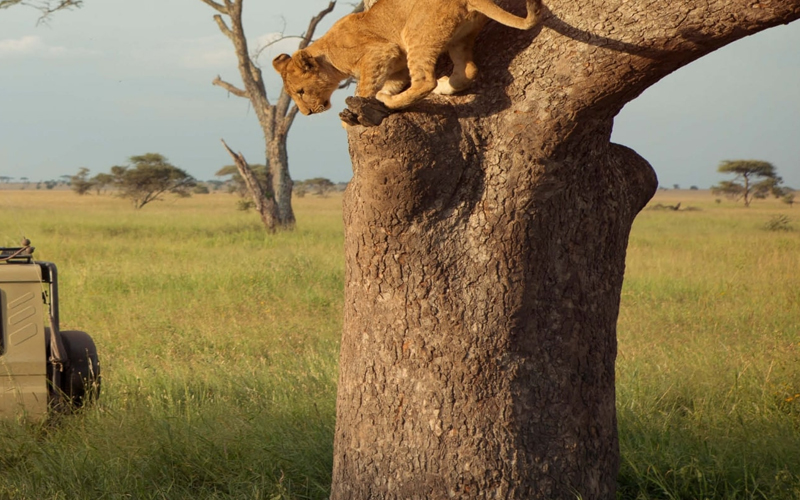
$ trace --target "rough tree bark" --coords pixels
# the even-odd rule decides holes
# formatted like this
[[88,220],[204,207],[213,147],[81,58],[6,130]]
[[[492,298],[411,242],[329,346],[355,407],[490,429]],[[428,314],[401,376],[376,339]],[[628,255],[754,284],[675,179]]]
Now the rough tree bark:
[[[800,0],[594,0],[571,2],[553,0],[543,27],[525,33],[490,24],[478,40],[476,52],[482,75],[471,94],[453,98],[432,97],[407,112],[390,115],[378,128],[351,127],[348,134],[354,174],[345,196],[346,252],[345,324],[341,352],[331,500],[475,498],[522,499],[614,499],[619,458],[615,409],[616,326],[628,237],[633,220],[658,188],[653,168],[631,149],[609,142],[614,118],[624,105],[668,73],[738,38],[800,17]],[[522,2],[501,1],[510,10],[521,14]]]
[[[261,70],[251,58],[242,22],[242,12],[244,0],[200,0],[220,13],[213,16],[221,32],[232,42],[239,64],[239,69],[244,89],[239,88],[217,76],[212,83],[223,88],[232,94],[250,100],[262,130],[266,146],[265,151],[267,169],[272,179],[271,191],[263,194],[268,197],[261,203],[267,207],[273,200],[277,207],[278,225],[283,228],[294,228],[295,220],[291,202],[293,184],[289,171],[287,147],[287,139],[290,128],[298,111],[290,97],[283,89],[274,105],[268,98],[263,79]],[[312,18],[307,29],[297,48],[302,49],[309,44],[320,21],[334,9],[335,0],[318,14]],[[240,172],[245,179],[255,176],[245,170],[237,163]],[[223,19],[222,15],[228,16],[228,23]],[[251,195],[257,197],[257,193],[251,191]],[[245,168],[249,169],[245,161]]]

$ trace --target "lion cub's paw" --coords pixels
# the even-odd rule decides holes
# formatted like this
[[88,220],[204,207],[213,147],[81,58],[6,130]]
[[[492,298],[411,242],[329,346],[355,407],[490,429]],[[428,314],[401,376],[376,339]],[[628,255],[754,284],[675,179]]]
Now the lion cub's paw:
[[341,123],[343,128],[347,129],[347,126],[359,125],[358,115],[349,109],[344,109],[340,114]]
[[385,117],[389,115],[391,111],[375,98],[364,98],[352,96],[345,99],[348,108],[340,112],[340,118],[344,124],[350,125],[375,126],[380,125]]
[[433,91],[433,93],[441,95],[452,95],[459,91],[453,87],[450,83],[450,77],[445,76],[438,79],[437,87]]

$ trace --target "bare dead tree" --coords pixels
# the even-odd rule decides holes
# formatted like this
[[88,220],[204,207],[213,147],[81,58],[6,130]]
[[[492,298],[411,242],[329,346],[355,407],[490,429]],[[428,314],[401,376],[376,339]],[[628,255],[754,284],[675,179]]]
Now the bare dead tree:
[[[242,22],[242,11],[244,0],[199,0],[219,12],[213,16],[220,30],[232,43],[239,63],[239,69],[243,89],[217,76],[212,83],[226,90],[234,96],[249,99],[262,130],[265,143],[266,167],[272,179],[271,191],[263,191],[264,195],[273,200],[277,209],[277,226],[286,229],[294,227],[295,218],[291,203],[292,191],[292,181],[289,170],[287,147],[287,139],[290,128],[298,111],[291,99],[282,89],[276,100],[271,101],[267,94],[261,70],[250,54]],[[311,19],[306,31],[300,40],[298,48],[305,48],[312,40],[318,25],[324,17],[334,10],[336,2],[332,0],[328,6]],[[251,171],[248,175],[247,162],[236,162],[243,178],[254,178]],[[262,205],[266,207],[270,205],[270,199],[263,201]],[[251,191],[254,197],[259,195]]]
[[[341,347],[331,500],[400,499],[614,499],[619,461],[615,405],[616,327],[628,239],[633,220],[657,189],[657,177],[648,162],[631,149],[610,142],[614,118],[623,106],[667,74],[743,36],[800,18],[800,0],[548,0],[544,27],[523,33],[491,23],[477,41],[476,54],[482,73],[473,91],[453,98],[431,97],[407,111],[390,115],[377,127],[350,126],[348,135],[354,175],[344,198],[346,268],[344,330]],[[519,12],[522,2],[501,0],[497,3]]]

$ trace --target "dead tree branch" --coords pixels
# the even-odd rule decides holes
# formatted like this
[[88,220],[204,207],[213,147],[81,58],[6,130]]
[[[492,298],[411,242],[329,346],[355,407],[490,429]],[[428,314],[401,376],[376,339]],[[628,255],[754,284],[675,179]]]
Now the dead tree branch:
[[[214,15],[214,19],[218,26],[221,32],[230,40],[235,43],[234,37],[232,32],[220,15]],[[206,1],[202,0],[200,1]]]
[[[273,193],[267,193],[258,181],[242,153],[235,153],[222,138],[221,141],[223,145],[233,159],[238,170],[245,183],[262,221],[269,232],[275,233],[278,219],[278,212]],[[271,184],[271,174],[268,167],[267,172],[267,183]]]
[[245,91],[221,79],[219,75],[212,81],[212,84],[221,87],[225,89],[230,93],[239,97],[245,98],[249,98],[249,94]]
[[306,33],[303,38],[298,47],[299,49],[303,49],[307,47],[310,43],[313,38],[317,26],[322,19],[328,14],[333,11],[337,0],[331,0],[328,6],[311,19]]
[[222,14],[229,15],[228,9],[227,6],[227,1],[225,6],[211,0],[200,0],[204,3],[208,5],[216,10]]

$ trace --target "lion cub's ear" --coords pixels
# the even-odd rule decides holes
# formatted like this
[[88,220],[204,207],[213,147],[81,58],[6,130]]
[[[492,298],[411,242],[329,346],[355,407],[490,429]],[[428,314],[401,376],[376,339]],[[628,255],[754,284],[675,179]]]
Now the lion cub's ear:
[[293,59],[297,65],[302,71],[307,72],[312,70],[316,68],[318,64],[314,57],[305,50],[299,50],[293,55]]
[[273,62],[273,66],[277,72],[282,73],[286,65],[291,61],[291,57],[287,54],[283,53],[285,54],[281,54],[274,58]]

